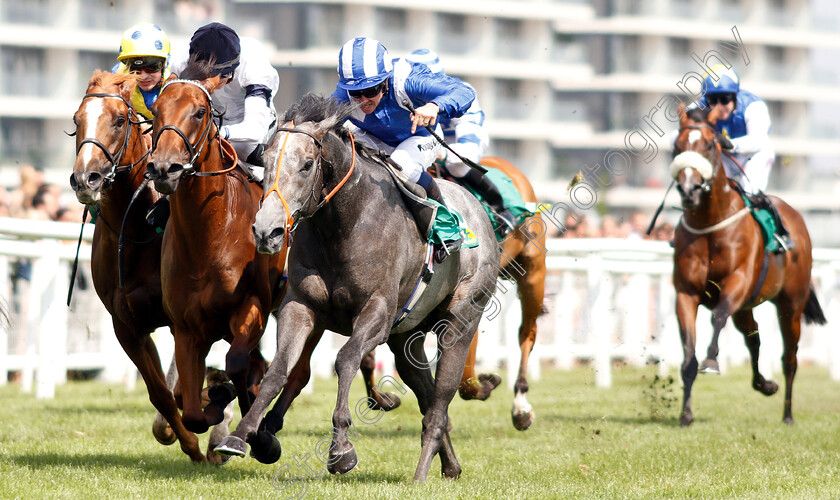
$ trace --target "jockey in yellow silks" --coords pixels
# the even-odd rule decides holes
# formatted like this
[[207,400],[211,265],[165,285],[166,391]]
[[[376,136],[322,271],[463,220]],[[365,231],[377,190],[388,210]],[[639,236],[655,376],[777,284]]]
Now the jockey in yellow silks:
[[157,98],[162,87],[162,83],[169,75],[170,43],[166,34],[159,26],[149,23],[139,23],[125,31],[122,38],[118,57],[119,63],[112,69],[113,73],[125,74],[130,73],[139,75],[138,84],[131,96],[131,103],[136,111],[148,119],[153,119],[153,114],[150,109]]

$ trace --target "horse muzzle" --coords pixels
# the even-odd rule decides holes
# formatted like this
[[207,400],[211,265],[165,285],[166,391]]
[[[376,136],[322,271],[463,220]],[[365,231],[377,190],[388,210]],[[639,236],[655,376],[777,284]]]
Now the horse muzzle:
[[158,164],[154,162],[147,163],[147,174],[149,179],[153,181],[155,189],[160,193],[166,195],[171,195],[177,189],[181,176],[184,171],[184,167],[181,163]]
[[98,202],[100,197],[100,193],[104,185],[104,177],[98,172],[74,172],[70,177],[70,185],[76,195],[78,201],[83,204],[92,204]]

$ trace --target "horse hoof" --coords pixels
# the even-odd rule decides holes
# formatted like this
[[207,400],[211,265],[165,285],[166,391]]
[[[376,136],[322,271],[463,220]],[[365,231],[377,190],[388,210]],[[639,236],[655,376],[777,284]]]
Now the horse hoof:
[[457,479],[462,471],[459,465],[456,464],[447,468],[442,468],[442,474],[445,478],[452,479]]
[[530,412],[514,413],[512,415],[513,424],[516,429],[522,431],[527,430],[533,423],[535,419],[535,415],[532,409]]
[[375,410],[391,411],[397,408],[401,405],[401,398],[394,393],[389,392],[387,393],[381,393],[377,398],[371,397],[368,398],[368,405],[370,409]]
[[329,458],[328,471],[332,474],[346,474],[355,468],[358,462],[355,449],[351,447],[349,451],[339,455],[334,455],[330,453]]
[[215,453],[212,449],[208,449],[206,456],[207,462],[212,464],[221,466],[226,464],[232,457],[228,455],[223,455]]
[[792,417],[786,417],[783,419],[783,423],[789,426],[793,426],[794,425],[794,421]]
[[703,361],[700,369],[700,373],[713,374],[720,375],[719,363],[715,360],[707,359]]
[[462,399],[467,400],[485,400],[489,398],[492,392],[501,382],[501,377],[496,374],[479,374],[477,379],[474,377],[463,383],[459,387],[459,394]]
[[247,449],[247,445],[245,441],[237,437],[231,435],[226,437],[225,437],[219,445],[215,447],[213,451],[217,454],[229,456],[233,456],[244,457]]
[[773,381],[763,381],[763,383],[755,383],[754,386],[755,389],[766,396],[772,396],[777,392],[779,387],[778,384]]
[[153,434],[155,438],[160,444],[165,445],[170,445],[174,443],[177,439],[177,437],[172,430],[170,425],[165,422],[160,426],[156,421],[153,425]]
[[684,427],[688,427],[693,421],[694,420],[693,415],[687,414],[682,414],[680,420],[680,425]]
[[207,388],[207,394],[210,400],[210,405],[218,406],[224,408],[232,401],[236,398],[236,391],[234,385],[230,382],[225,382],[225,383],[214,385]]
[[249,442],[251,449],[250,455],[262,464],[272,464],[277,462],[281,456],[282,450],[280,442],[274,435],[267,431],[259,431]]

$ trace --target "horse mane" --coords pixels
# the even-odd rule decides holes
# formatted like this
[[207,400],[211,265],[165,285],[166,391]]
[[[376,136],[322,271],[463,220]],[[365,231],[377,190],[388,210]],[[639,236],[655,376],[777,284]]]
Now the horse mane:
[[357,105],[309,92],[296,103],[290,106],[283,115],[283,120],[288,122],[293,120],[297,123],[311,122],[322,123],[327,129],[337,133],[341,138],[346,134],[342,125]]
[[178,76],[179,79],[188,80],[203,81],[213,76],[212,69],[215,64],[216,58],[211,56],[208,60],[198,60],[194,54],[190,59],[186,67]]
[[119,74],[96,70],[89,82],[88,89],[96,87],[103,88],[122,85],[124,83],[129,82],[132,87],[135,85],[139,77],[131,74]]

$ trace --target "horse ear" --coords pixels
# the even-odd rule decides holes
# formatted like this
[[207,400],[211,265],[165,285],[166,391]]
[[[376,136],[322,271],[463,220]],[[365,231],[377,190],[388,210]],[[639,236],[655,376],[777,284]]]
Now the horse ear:
[[684,103],[680,103],[679,109],[678,110],[678,114],[680,117],[680,127],[684,127],[688,126],[690,121],[687,115],[686,110],[686,106]]
[[721,115],[717,106],[715,106],[709,113],[707,116],[707,120],[710,124],[714,126]]
[[123,99],[130,102],[131,96],[140,78],[140,75],[129,75],[129,78],[126,78],[123,82],[119,83],[117,87],[119,93]]
[[221,81],[221,75],[217,75],[206,79],[201,82],[204,87],[208,90],[208,92],[212,94],[219,86]]

